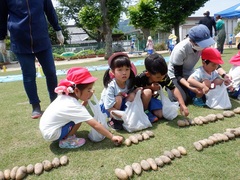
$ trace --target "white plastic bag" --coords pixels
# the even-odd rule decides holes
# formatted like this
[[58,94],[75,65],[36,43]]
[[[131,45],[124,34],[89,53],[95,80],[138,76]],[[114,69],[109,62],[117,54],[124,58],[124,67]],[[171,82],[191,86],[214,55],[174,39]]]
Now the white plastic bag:
[[[106,113],[102,113],[97,97],[93,94],[92,96],[94,101],[94,105],[91,100],[88,100],[88,103],[94,115],[94,119],[95,119],[100,123],[107,129],[108,129],[107,120],[107,115]],[[88,137],[91,141],[95,142],[99,142],[103,140],[106,137],[104,136],[98,132],[93,128],[91,128],[90,133],[89,131]]]
[[160,90],[158,92],[160,95],[163,107],[162,108],[163,117],[168,120],[172,120],[178,116],[179,104],[178,102],[171,102],[169,98],[165,96],[161,86],[160,85]]
[[148,128],[148,127],[152,127],[152,125],[148,118],[149,117],[145,114],[141,98],[141,90],[139,90],[136,94],[136,95],[133,101],[131,102],[126,102],[126,105],[127,107],[125,111],[126,117],[126,119],[123,119],[124,123],[123,124],[124,129],[128,131],[129,132],[133,132]]
[[221,85],[217,85],[215,88],[210,90],[206,95],[206,104],[209,108],[216,109],[230,109],[232,107],[229,96],[228,95],[226,87],[224,83],[220,86]]

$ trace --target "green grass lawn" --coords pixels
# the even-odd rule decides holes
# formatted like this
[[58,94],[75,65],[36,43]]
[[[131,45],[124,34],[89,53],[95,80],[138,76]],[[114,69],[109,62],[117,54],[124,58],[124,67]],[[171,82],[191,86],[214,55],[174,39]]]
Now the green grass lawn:
[[[29,104],[21,81],[0,83],[1,92],[0,97],[1,106],[0,111],[0,170],[11,169],[16,166],[32,164],[46,160],[53,160],[54,157],[60,157],[66,154],[69,158],[69,164],[44,173],[39,176],[33,175],[28,175],[26,179],[90,179],[102,180],[111,179],[117,179],[114,173],[115,168],[124,168],[125,165],[130,165],[135,162],[139,162],[144,159],[159,157],[166,150],[170,150],[179,146],[184,146],[188,153],[187,155],[172,161],[172,163],[161,168],[156,171],[143,171],[140,176],[134,175],[132,179],[150,179],[154,180],[159,179],[192,179],[197,180],[201,179],[205,180],[212,179],[234,180],[240,178],[239,170],[240,152],[239,148],[240,142],[239,138],[209,147],[200,152],[196,151],[192,142],[207,138],[214,133],[220,133],[224,132],[226,128],[235,128],[240,126],[239,115],[229,118],[200,126],[191,126],[180,128],[177,125],[177,120],[184,118],[180,115],[172,121],[162,120],[153,124],[153,127],[148,129],[154,131],[155,137],[143,141],[136,145],[115,147],[111,141],[106,139],[98,143],[94,143],[88,140],[87,137],[90,127],[84,122],[76,135],[87,139],[86,144],[81,148],[70,150],[59,148],[57,143],[46,142],[42,137],[38,128],[39,120],[34,120],[30,119],[31,107]],[[44,78],[37,78],[38,87],[41,104],[43,111],[49,105],[49,101]],[[205,116],[211,113],[220,113],[224,111],[220,110],[215,110],[188,105],[190,113],[189,118],[193,118],[199,116]],[[100,79],[95,83],[95,92],[99,99],[103,87],[102,82],[102,78],[104,71],[93,71],[92,74]],[[225,70],[229,70],[231,66],[228,62],[231,56],[237,53],[237,49],[226,49],[222,56],[225,62],[223,66]],[[93,62],[71,65],[57,66],[57,69],[67,69],[74,66],[89,66],[106,64],[106,61]],[[130,136],[130,133],[123,131],[117,132],[113,131],[114,134],[120,134],[126,138]],[[232,109],[240,106],[238,100],[231,100],[233,106]],[[2,75],[20,74],[20,71],[0,73]],[[137,66],[138,72],[144,70],[144,66]],[[66,76],[58,76],[59,80]],[[142,59],[144,58],[138,58],[132,60]],[[163,56],[169,56],[167,53]],[[202,63],[199,61],[198,66]]]

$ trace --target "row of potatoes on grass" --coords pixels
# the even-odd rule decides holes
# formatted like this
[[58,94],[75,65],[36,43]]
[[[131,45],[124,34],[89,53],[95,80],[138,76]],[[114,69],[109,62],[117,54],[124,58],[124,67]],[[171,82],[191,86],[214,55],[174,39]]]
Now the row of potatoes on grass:
[[36,163],[35,165],[31,164],[30,164],[26,166],[16,166],[10,170],[11,169],[5,169],[4,171],[0,171],[0,180],[11,180],[9,179],[16,180],[21,180],[25,178],[28,174],[33,174],[38,175],[42,174],[45,169],[45,171],[49,171],[53,168],[57,168],[60,166],[64,166],[68,164],[68,157],[64,155],[65,156],[60,157],[60,159],[56,157],[51,161],[47,160],[45,160],[41,163]]

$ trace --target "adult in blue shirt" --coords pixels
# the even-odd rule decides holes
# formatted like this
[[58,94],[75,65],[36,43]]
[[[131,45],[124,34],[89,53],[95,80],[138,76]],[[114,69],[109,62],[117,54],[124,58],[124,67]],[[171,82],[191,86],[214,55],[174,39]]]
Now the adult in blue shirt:
[[47,19],[56,32],[58,39],[62,45],[65,42],[58,22],[58,18],[51,0],[0,0],[0,50],[2,53],[6,53],[6,47],[4,39],[6,38],[8,29],[10,33],[11,50],[16,56],[20,64],[23,76],[23,84],[30,103],[33,109],[31,117],[34,119],[39,118],[42,114],[39,97],[38,97],[36,81],[36,72],[35,59],[37,58],[43,70],[43,72],[46,77],[46,82],[50,100],[53,101],[57,96],[54,90],[57,85],[57,79],[56,72],[48,30],[48,26]]

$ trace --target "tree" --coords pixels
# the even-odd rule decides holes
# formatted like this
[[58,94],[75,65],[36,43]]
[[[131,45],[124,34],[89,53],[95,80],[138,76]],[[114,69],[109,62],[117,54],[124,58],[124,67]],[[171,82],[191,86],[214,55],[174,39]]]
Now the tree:
[[158,24],[159,20],[158,16],[159,17],[157,9],[155,3],[157,2],[154,0],[139,0],[141,1],[137,4],[133,6],[130,6],[129,9],[130,24],[131,24],[136,28],[140,28],[142,31],[144,35],[144,38],[147,39],[147,38],[150,34],[150,30],[152,30],[156,28]]
[[122,10],[122,0],[101,0],[99,1],[95,0],[81,1],[82,3],[79,2],[79,0],[58,0],[62,6],[62,13],[66,14],[70,18],[75,20],[77,26],[83,29],[90,37],[94,39],[98,42],[105,41],[106,45],[105,50],[106,48],[106,54],[105,58],[108,58],[112,53],[112,30],[117,24],[120,18],[120,14]]
[[205,4],[208,0],[181,0],[180,2],[177,0],[156,0],[159,14],[160,22],[161,20],[162,25],[167,26],[171,25],[175,32],[175,35],[179,37],[179,26],[185,22],[186,18],[192,14],[193,12],[197,10]]

